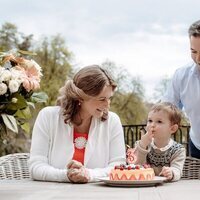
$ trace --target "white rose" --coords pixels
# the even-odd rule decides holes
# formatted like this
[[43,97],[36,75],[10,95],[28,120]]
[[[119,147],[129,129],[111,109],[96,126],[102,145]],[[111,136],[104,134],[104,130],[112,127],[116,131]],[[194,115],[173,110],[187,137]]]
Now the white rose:
[[19,88],[20,85],[18,81],[16,80],[11,80],[9,83],[9,89],[11,93],[17,92]]
[[1,82],[5,81],[9,81],[11,78],[11,72],[9,70],[5,69],[3,70],[1,70],[0,79]]
[[4,95],[7,91],[7,85],[4,83],[0,83],[0,95]]
[[14,80],[18,81],[20,85],[23,81],[24,76],[25,76],[23,71],[18,70],[13,67],[10,71],[11,71],[12,76],[11,79]]

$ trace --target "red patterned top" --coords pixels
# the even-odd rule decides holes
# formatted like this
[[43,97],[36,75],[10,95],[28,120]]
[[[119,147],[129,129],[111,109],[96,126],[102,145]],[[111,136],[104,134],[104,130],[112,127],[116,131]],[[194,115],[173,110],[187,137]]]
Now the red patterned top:
[[86,133],[78,133],[74,131],[74,154],[72,159],[80,162],[84,165],[84,160],[85,148],[88,138],[88,134]]

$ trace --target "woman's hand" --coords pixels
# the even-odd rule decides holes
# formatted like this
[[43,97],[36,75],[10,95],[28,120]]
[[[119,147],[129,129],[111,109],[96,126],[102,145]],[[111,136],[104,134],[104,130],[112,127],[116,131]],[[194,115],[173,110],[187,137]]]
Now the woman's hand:
[[84,166],[82,164],[82,163],[75,160],[72,160],[68,163],[67,168],[68,169],[73,169],[74,168],[79,169]]
[[74,183],[86,183],[88,182],[90,178],[89,177],[89,173],[87,169],[82,165],[83,164],[77,161],[73,160],[67,165],[68,172],[67,170],[67,175],[69,180]]
[[89,174],[86,168],[84,167],[83,167],[79,169],[75,168],[69,169],[67,173],[68,178],[71,182],[76,183],[87,183],[89,180]]
[[170,167],[165,167],[165,165],[162,169],[162,170],[159,175],[161,175],[167,178],[167,180],[172,180],[173,176],[173,172]]

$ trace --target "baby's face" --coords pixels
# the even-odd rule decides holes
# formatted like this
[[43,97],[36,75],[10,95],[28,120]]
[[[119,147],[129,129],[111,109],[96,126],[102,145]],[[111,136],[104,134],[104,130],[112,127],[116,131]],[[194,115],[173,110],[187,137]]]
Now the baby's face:
[[161,110],[159,111],[150,111],[148,115],[147,127],[147,131],[152,131],[154,135],[154,138],[162,138],[166,136],[168,137],[171,136],[172,132],[172,127],[171,122],[170,122],[168,113],[165,112]]

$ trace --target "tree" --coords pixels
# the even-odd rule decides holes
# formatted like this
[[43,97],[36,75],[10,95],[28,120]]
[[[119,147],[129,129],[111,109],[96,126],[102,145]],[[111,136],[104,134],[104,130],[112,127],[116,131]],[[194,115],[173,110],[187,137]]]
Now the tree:
[[131,76],[123,67],[118,67],[112,62],[107,60],[101,65],[110,71],[117,83],[117,89],[115,93],[114,92],[114,97],[111,104],[111,110],[119,114],[122,124],[133,124],[144,123],[146,116],[147,113],[145,105],[143,101],[144,93],[144,89],[139,78]]
[[27,36],[27,35],[24,34],[19,32],[17,26],[14,24],[6,22],[6,23],[3,24],[0,30],[0,50],[3,51],[8,51],[15,48],[23,50],[28,50],[31,48],[32,44],[32,40],[33,36],[32,34]]
[[31,34],[27,36],[23,34],[21,34],[21,39],[22,39],[21,43],[18,44],[18,49],[27,51],[30,50],[32,46],[33,34]]
[[157,84],[154,90],[155,90],[155,91],[153,95],[155,100],[158,101],[162,98],[166,91],[169,83],[170,82],[170,78],[167,76],[165,76],[158,84],[158,86]]
[[[5,23],[0,30],[0,51],[7,51],[15,48],[23,50],[31,50],[37,54],[34,58],[37,62],[42,67],[43,73],[43,77],[41,83],[41,90],[45,91],[49,95],[49,100],[48,105],[54,104],[58,93],[58,89],[62,86],[66,78],[66,76],[70,76],[72,72],[72,68],[70,64],[70,60],[72,56],[71,52],[67,49],[64,39],[59,35],[53,36],[50,38],[45,37],[39,41],[34,42],[39,45],[32,45],[33,35],[26,35],[22,33],[18,32],[17,26],[13,24],[9,23]],[[7,134],[0,134],[0,156],[3,155],[16,152],[25,152],[29,151],[30,145],[30,139],[31,135],[27,135],[21,129],[18,134],[14,134],[10,132]],[[37,106],[37,108],[32,115],[35,116],[31,119],[32,127],[35,120],[36,115],[41,107]]]
[[60,35],[57,35],[50,38],[46,37],[42,38],[40,42],[35,51],[37,54],[37,61],[41,64],[43,71],[43,78],[41,84],[41,89],[47,93],[49,97],[49,101],[48,104],[50,105],[54,105],[57,97],[59,88],[63,85],[65,81],[67,76],[69,76],[72,72],[72,68],[70,64],[71,56],[72,58],[72,53],[67,49],[65,41]]
[[7,51],[13,48],[17,48],[16,47],[18,44],[19,37],[19,33],[17,29],[16,25],[10,23],[7,23],[3,24],[1,29],[0,32],[0,43],[1,51]]

